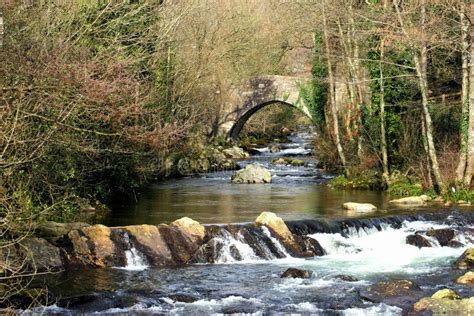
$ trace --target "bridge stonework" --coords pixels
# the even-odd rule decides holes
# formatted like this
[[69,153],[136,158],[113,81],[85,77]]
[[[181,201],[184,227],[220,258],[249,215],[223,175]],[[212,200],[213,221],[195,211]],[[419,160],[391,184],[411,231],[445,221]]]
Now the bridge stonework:
[[221,124],[221,133],[225,133],[232,139],[238,139],[239,134],[248,119],[259,110],[272,103],[282,103],[294,107],[298,109],[312,120],[313,120],[311,113],[300,94],[300,87],[308,83],[310,79],[303,77],[277,76],[260,76],[252,79],[242,87],[234,88],[224,108],[223,122]]

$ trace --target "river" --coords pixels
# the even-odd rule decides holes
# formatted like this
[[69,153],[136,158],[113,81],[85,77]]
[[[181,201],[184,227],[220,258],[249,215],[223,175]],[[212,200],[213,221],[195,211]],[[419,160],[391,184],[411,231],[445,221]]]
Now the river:
[[[291,136],[289,143],[280,144],[282,151],[271,154],[267,148],[258,148],[259,154],[239,162],[243,166],[249,163],[259,163],[270,169],[273,175],[273,183],[260,185],[234,185],[229,182],[232,171],[210,173],[195,177],[167,181],[152,186],[142,194],[137,202],[113,205],[114,212],[102,223],[114,226],[120,225],[168,223],[183,216],[188,216],[202,223],[213,224],[252,222],[263,211],[273,211],[287,221],[292,232],[305,229],[309,236],[319,241],[325,252],[325,256],[306,259],[292,257],[275,241],[279,256],[271,255],[259,256],[243,238],[232,236],[223,229],[220,241],[223,245],[215,264],[198,264],[176,268],[149,267],[139,254],[130,252],[128,266],[109,269],[69,271],[45,279],[55,297],[63,297],[57,303],[41,311],[52,314],[86,313],[117,314],[123,313],[196,315],[211,314],[255,314],[282,313],[344,315],[401,314],[412,307],[414,298],[374,301],[364,299],[359,293],[374,283],[383,280],[408,279],[420,285],[419,296],[429,296],[437,289],[447,286],[455,289],[463,296],[473,296],[473,288],[456,285],[453,281],[460,273],[452,269],[452,262],[468,247],[474,245],[471,210],[455,210],[419,209],[416,216],[405,216],[414,210],[397,210],[387,206],[388,196],[382,192],[334,190],[325,184],[332,176],[316,168],[316,160],[310,156],[312,135],[306,131]],[[433,240],[432,247],[420,249],[406,244],[406,235],[431,228],[451,228],[456,230],[456,240],[463,244],[460,248],[442,247]],[[378,220],[358,219],[361,215],[348,213],[340,207],[346,201],[374,203],[381,211],[370,215]],[[279,277],[289,266],[309,270],[313,273],[309,279],[288,279]],[[272,165],[271,160],[280,156],[294,156],[305,161],[305,166],[297,167]],[[307,229],[317,224],[346,220],[345,229],[327,230]],[[353,276],[357,281],[341,280],[340,274]]]

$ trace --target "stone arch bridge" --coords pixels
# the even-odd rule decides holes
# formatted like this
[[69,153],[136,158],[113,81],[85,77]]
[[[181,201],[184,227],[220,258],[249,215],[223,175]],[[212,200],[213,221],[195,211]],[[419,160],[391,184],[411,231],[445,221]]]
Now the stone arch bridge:
[[261,76],[253,78],[241,87],[233,89],[224,107],[223,120],[220,125],[221,127],[221,132],[225,133],[232,139],[238,139],[240,131],[251,116],[261,109],[268,105],[275,103],[279,103],[294,107],[301,111],[313,121],[310,109],[308,108],[300,94],[300,87],[309,83],[310,79],[302,77],[280,76],[271,75],[267,76]]

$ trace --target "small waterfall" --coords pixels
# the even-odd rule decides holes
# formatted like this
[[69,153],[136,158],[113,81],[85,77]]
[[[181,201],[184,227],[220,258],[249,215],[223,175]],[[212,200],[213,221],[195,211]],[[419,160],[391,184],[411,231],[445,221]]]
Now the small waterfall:
[[146,259],[144,257],[133,245],[128,234],[126,232],[124,235],[124,243],[128,245],[129,249],[125,251],[126,261],[126,266],[122,268],[124,269],[129,270],[143,270],[149,267],[148,266]]
[[267,236],[279,252],[281,252],[284,258],[287,258],[292,256],[287,252],[287,251],[283,245],[277,239],[271,235],[271,233],[267,227],[265,226],[261,226],[261,229],[265,236]]
[[216,242],[221,245],[221,249],[216,260],[216,263],[226,263],[240,261],[254,261],[260,259],[249,245],[242,241],[242,237],[238,235],[236,239],[231,233],[226,230],[222,230],[222,232],[219,237],[216,237]]

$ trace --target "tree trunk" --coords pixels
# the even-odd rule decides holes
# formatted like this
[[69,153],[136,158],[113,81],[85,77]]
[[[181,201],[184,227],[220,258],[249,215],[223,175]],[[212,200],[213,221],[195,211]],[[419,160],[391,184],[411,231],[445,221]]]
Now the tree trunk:
[[388,186],[389,184],[389,174],[388,155],[386,135],[385,122],[385,97],[383,69],[383,64],[382,64],[384,57],[384,39],[381,40],[380,55],[380,60],[379,64],[380,74],[380,117],[381,141],[382,164],[383,166],[383,179]]
[[[471,185],[472,180],[474,172],[474,67],[474,63],[471,59],[470,72],[470,93],[469,116],[468,134],[467,165],[465,179],[465,184],[469,186]],[[471,2],[469,15],[471,21],[474,17],[474,2]],[[470,27],[471,41],[474,35],[474,30],[471,22]],[[473,58],[474,50],[474,45],[471,45],[470,52],[471,50],[471,58]]]
[[461,27],[462,55],[462,90],[461,94],[462,106],[461,130],[460,137],[461,141],[459,155],[459,163],[456,172],[456,178],[457,182],[463,182],[466,174],[468,141],[469,136],[468,132],[469,114],[469,53],[470,45],[468,36],[469,34],[469,21],[466,16],[466,10],[464,2],[461,1],[461,9],[459,13],[460,17]]
[[326,55],[328,69],[329,91],[329,101],[332,114],[333,124],[333,130],[336,144],[340,160],[345,171],[346,175],[350,175],[347,169],[346,160],[340,139],[339,128],[339,124],[338,119],[335,92],[335,84],[332,65],[331,57],[331,49],[330,47],[328,30],[326,12],[326,0],[323,0],[322,6],[323,20],[323,29],[324,43]]
[[[443,191],[445,189],[443,180],[440,172],[433,135],[433,128],[431,116],[429,111],[428,96],[427,65],[427,48],[425,43],[422,43],[420,49],[420,53],[415,52],[413,56],[421,94],[422,100],[423,122],[424,120],[426,135],[426,140],[428,148],[428,156],[431,163],[431,167],[435,180],[435,182],[439,190]],[[393,0],[393,2],[401,28],[405,36],[409,39],[409,36],[405,28],[403,20],[397,0]],[[426,0],[421,0],[421,26],[422,36],[424,36],[425,29],[426,9]]]

